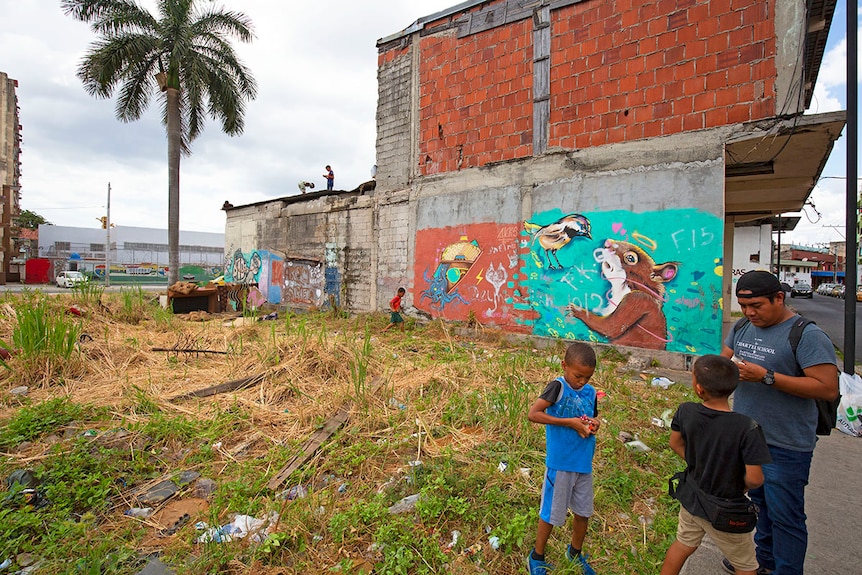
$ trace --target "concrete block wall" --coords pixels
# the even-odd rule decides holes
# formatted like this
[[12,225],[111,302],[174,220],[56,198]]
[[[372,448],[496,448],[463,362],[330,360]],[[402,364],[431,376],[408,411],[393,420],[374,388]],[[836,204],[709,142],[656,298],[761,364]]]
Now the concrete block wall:
[[414,155],[411,149],[411,143],[415,140],[412,126],[414,99],[412,87],[414,67],[412,63],[412,50],[402,48],[392,50],[380,55],[378,62],[378,84],[379,88],[376,118],[377,130],[377,141],[376,145],[378,170],[377,190],[397,189],[406,185],[410,177]]
[[[409,191],[403,190],[389,194],[377,194],[377,219],[375,229],[377,237],[376,304],[376,309],[386,309],[389,301],[395,294],[398,287],[408,288],[412,282],[412,271],[410,267],[412,236],[410,197]],[[407,295],[405,305],[412,304],[412,295]]]

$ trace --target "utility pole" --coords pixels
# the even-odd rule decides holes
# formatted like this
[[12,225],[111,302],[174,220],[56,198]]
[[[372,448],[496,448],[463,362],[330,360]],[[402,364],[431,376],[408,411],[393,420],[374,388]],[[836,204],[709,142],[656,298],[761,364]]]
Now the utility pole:
[[110,231],[111,227],[110,218],[110,200],[111,186],[108,182],[107,195],[107,205],[106,230],[105,262],[105,286],[110,287],[110,252],[111,248],[110,237]]
[[846,141],[846,184],[845,222],[847,234],[845,249],[845,291],[844,332],[844,371],[849,374],[855,374],[856,319],[857,245],[856,215],[858,195],[858,56],[858,2],[846,2],[846,22],[847,44],[846,75],[847,130]]

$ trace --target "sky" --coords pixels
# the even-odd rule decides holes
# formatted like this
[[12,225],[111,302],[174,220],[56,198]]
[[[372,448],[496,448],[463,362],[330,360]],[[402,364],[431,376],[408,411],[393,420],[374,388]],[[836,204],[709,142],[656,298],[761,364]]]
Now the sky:
[[[297,194],[299,180],[313,181],[318,189],[325,185],[324,168],[329,163],[335,172],[335,189],[351,190],[371,178],[375,157],[377,85],[377,40],[402,30],[418,19],[458,4],[458,0],[400,0],[277,2],[270,0],[224,0],[222,6],[245,13],[252,21],[256,38],[251,44],[234,43],[237,52],[258,81],[258,97],[247,104],[244,134],[235,138],[222,133],[218,123],[208,119],[202,135],[192,143],[192,155],[181,159],[180,229],[224,233],[225,215],[220,209],[225,200],[237,206]],[[87,25],[63,14],[59,0],[0,0],[3,25],[0,35],[0,70],[19,82],[18,94],[23,137],[21,208],[34,211],[56,225],[98,228],[107,210],[110,183],[110,221],[121,226],[167,228],[167,145],[156,98],[140,121],[123,124],[114,117],[115,100],[89,97],[76,75],[78,65],[95,37]],[[814,245],[844,240],[845,150],[843,135],[836,145],[804,212],[795,231],[782,235],[782,242]],[[845,109],[846,79],[845,0],[839,0],[809,114]],[[142,0],[144,7],[154,9],[154,0]]]

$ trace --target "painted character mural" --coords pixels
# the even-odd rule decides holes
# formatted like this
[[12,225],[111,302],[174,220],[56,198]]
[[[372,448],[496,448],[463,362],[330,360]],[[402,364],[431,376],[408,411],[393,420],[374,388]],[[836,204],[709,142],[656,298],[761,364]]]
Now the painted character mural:
[[594,250],[594,258],[601,266],[601,276],[612,285],[607,293],[607,305],[596,314],[574,304],[567,305],[568,313],[583,322],[592,330],[605,337],[614,344],[653,349],[664,349],[669,341],[666,319],[662,307],[664,300],[664,284],[677,276],[679,262],[657,263],[642,249],[628,242],[606,239],[604,247]]
[[468,242],[466,236],[462,236],[461,241],[449,245],[442,251],[439,264],[432,277],[428,277],[427,272],[423,274],[423,278],[429,287],[421,292],[421,300],[430,299],[432,307],[442,311],[446,305],[453,302],[465,304],[469,303],[457,292],[457,286],[472,267],[482,252],[476,241]]
[[591,225],[589,219],[581,214],[571,213],[550,224],[544,226],[530,222],[524,222],[524,227],[527,232],[532,234],[534,244],[537,240],[539,244],[544,250],[548,262],[548,269],[563,269],[557,256],[557,251],[568,244],[574,237],[585,237],[591,240]]
[[261,257],[257,251],[252,253],[247,263],[241,250],[237,249],[234,254],[232,265],[229,270],[233,282],[246,284],[257,283],[262,265]]

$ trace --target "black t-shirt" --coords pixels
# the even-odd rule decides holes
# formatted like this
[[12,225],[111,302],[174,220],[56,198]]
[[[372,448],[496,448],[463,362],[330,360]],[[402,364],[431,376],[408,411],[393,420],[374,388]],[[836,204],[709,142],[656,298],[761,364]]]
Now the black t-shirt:
[[685,457],[689,474],[703,491],[722,498],[732,499],[741,497],[745,491],[745,465],[757,465],[772,462],[763,432],[759,424],[749,417],[738,413],[713,410],[700,403],[687,402],[680,405],[672,420],[671,429],[680,432],[685,443]]

